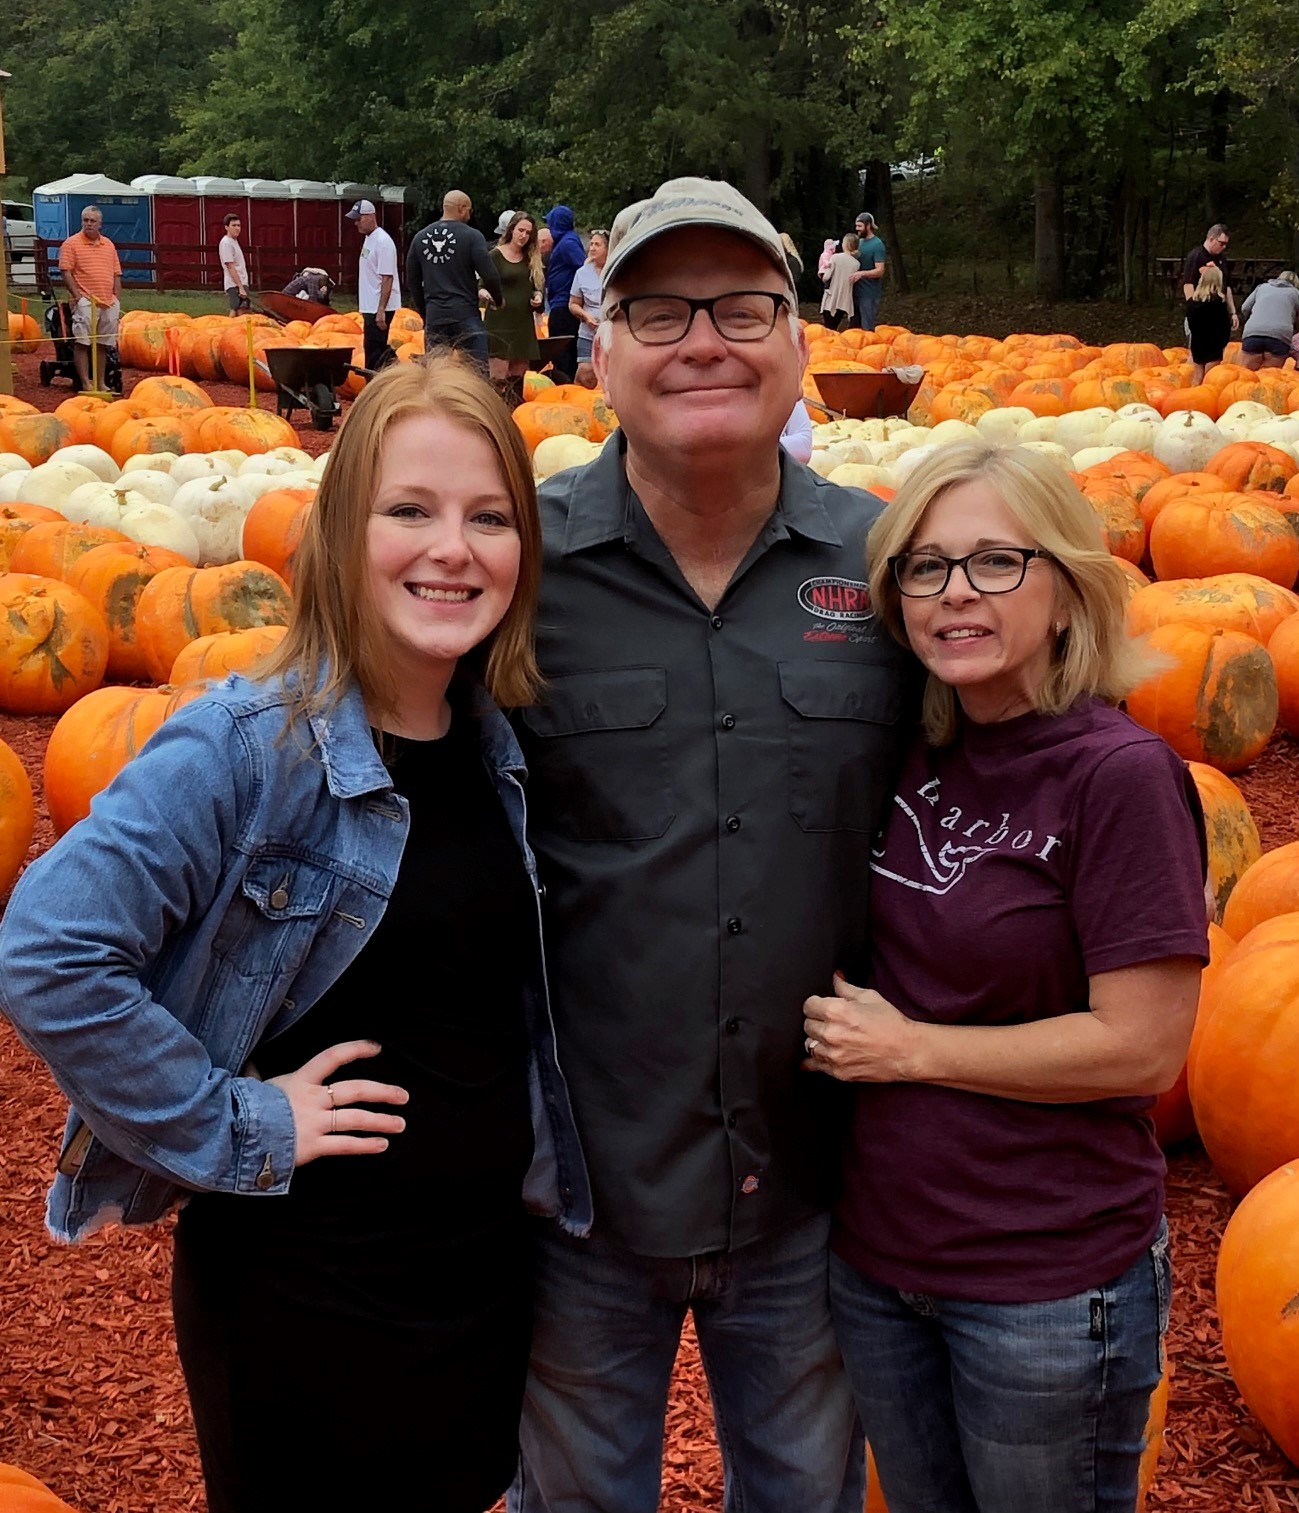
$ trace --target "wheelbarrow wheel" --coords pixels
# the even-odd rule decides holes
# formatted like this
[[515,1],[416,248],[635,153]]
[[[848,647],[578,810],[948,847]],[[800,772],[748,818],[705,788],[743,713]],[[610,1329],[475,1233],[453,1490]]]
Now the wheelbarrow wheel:
[[48,388],[51,384],[54,371],[57,365],[54,363],[46,361],[41,361],[39,367],[39,380],[41,385]]
[[310,391],[310,410],[313,427],[326,432],[332,429],[334,420],[340,409],[334,390],[327,384],[315,384]]

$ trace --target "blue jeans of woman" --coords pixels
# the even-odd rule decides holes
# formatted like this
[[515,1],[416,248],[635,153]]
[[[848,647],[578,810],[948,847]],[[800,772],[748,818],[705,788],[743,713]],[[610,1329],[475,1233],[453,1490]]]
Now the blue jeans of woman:
[[890,1513],[1134,1513],[1150,1396],[1160,1379],[1171,1282],[1167,1228],[1162,1222],[1154,1244],[1119,1278],[1060,1300],[1019,1304],[989,1304],[910,1293],[878,1284],[836,1255],[831,1256],[830,1299],[844,1359]]

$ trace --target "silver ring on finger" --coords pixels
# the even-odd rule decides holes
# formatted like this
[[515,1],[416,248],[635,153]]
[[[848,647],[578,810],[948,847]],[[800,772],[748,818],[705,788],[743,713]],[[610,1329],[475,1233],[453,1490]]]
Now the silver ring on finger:
[[331,1135],[337,1133],[336,1125],[337,1109],[331,1106],[331,1126],[330,1131]]
[[812,1056],[820,1046],[820,1041],[808,1035],[805,1039],[805,1051],[808,1056]]

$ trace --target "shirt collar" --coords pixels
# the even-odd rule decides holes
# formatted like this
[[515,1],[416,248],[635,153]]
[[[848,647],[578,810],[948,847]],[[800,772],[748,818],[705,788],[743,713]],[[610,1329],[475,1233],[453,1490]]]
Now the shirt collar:
[[[633,527],[631,517],[632,492],[626,478],[625,458],[626,438],[619,429],[605,445],[596,459],[579,471],[571,484],[563,550],[565,557],[617,539],[626,540]],[[786,539],[792,533],[829,545],[842,547],[844,542],[822,499],[822,490],[831,486],[809,469],[781,452],[781,488],[777,507],[766,529],[770,539]]]

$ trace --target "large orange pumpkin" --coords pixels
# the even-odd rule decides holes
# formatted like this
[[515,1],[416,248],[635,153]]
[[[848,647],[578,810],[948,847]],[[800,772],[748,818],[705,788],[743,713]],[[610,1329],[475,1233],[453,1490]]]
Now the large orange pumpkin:
[[1299,541],[1283,513],[1264,503],[1262,494],[1226,493],[1214,496],[1206,491],[1172,501],[1164,507],[1150,530],[1150,557],[1160,579],[1194,577],[1231,572],[1255,573],[1289,589],[1299,574]]
[[183,414],[212,407],[213,402],[210,397],[196,382],[184,377],[161,375],[141,380],[132,391],[132,399],[149,406],[154,415]]
[[1203,807],[1209,855],[1209,880],[1215,903],[1215,919],[1221,924],[1229,900],[1241,878],[1262,856],[1262,848],[1259,833],[1243,794],[1231,779],[1213,767],[1192,761],[1189,765]]
[[1287,1162],[1262,1179],[1233,1213],[1222,1238],[1216,1274],[1216,1302],[1221,1321],[1223,1349],[1229,1369],[1246,1404],[1293,1463],[1299,1460],[1299,1163]]
[[[1157,1140],[1166,1149],[1195,1137],[1196,1127],[1189,1091],[1190,1051],[1188,1057],[1173,1087],[1158,1096],[1151,1111]],[[1218,924],[1210,923],[1208,929],[1210,959],[1202,975],[1196,1016],[1191,1045],[1195,1045],[1203,1020],[1207,1020],[1207,991],[1217,972],[1235,947],[1235,943]]]
[[1280,724],[1291,736],[1299,736],[1299,614],[1288,618],[1275,627],[1267,643],[1268,650],[1274,666],[1278,687]]
[[61,835],[89,813],[93,796],[104,789],[170,714],[202,692],[199,688],[145,690],[121,687],[106,687],[87,694],[63,714],[49,736],[44,763],[44,790],[55,833]]
[[1205,471],[1222,479],[1224,487],[1230,491],[1269,491],[1281,493],[1291,478],[1299,474],[1299,463],[1278,448],[1261,442],[1244,441],[1230,444],[1216,453],[1205,466]]
[[33,837],[35,819],[33,794],[30,781],[19,757],[6,743],[0,740],[0,899],[8,893],[20,871]]
[[106,408],[109,401],[97,395],[83,393],[71,396],[60,403],[53,413],[69,427],[71,444],[95,444],[96,424],[99,413]]
[[289,587],[280,576],[261,564],[244,560],[222,566],[163,569],[145,587],[138,602],[136,614],[137,640],[151,676],[161,683],[169,674],[180,651],[193,640],[222,631],[241,630],[272,624],[288,625],[292,602]]
[[1168,658],[1172,665],[1157,673],[1129,694],[1125,705],[1132,718],[1163,737],[1184,759],[1204,762],[1225,772],[1241,771],[1262,752],[1275,727],[1278,707],[1276,676],[1266,650],[1255,640],[1241,633],[1171,623],[1155,629],[1148,638],[1153,649]]
[[1279,626],[1299,611],[1299,594],[1251,573],[1226,573],[1199,578],[1177,579],[1158,582],[1131,598],[1128,608],[1128,626],[1134,634],[1145,634],[1164,624],[1178,623],[1243,632],[1268,647]]
[[263,453],[282,446],[298,446],[297,432],[286,420],[267,410],[239,408],[231,408],[223,411],[209,424],[203,423],[201,429],[201,445],[206,449],[235,449],[250,455]]
[[0,574],[0,709],[19,715],[60,713],[100,683],[107,665],[108,632],[97,610],[76,590],[61,581],[24,573]]
[[196,436],[191,422],[179,413],[162,415],[152,415],[138,419],[128,419],[115,429],[108,450],[121,468],[132,455],[167,452],[178,454],[196,450]]
[[1223,493],[1224,485],[1222,479],[1213,474],[1201,471],[1173,474],[1152,484],[1143,495],[1140,501],[1141,511],[1148,533],[1163,507],[1186,494],[1192,494],[1200,489],[1214,494]]
[[9,571],[37,575],[68,581],[71,569],[78,558],[95,548],[110,543],[131,545],[130,538],[110,528],[65,521],[35,524],[16,544],[10,556]]
[[540,441],[551,435],[572,434],[587,438],[591,425],[591,415],[583,406],[560,402],[553,403],[545,399],[523,403],[514,409],[513,417],[523,437],[530,456]]
[[34,466],[49,459],[59,448],[71,443],[72,435],[70,426],[53,414],[19,414],[0,415],[0,452],[12,452],[21,456]]
[[42,338],[41,326],[31,314],[8,311],[8,336],[14,354],[28,355],[36,351]]
[[1235,940],[1240,941],[1259,925],[1278,915],[1299,910],[1299,842],[1292,842],[1268,851],[1257,859],[1238,880],[1223,913],[1223,926]]
[[307,488],[270,489],[256,500],[244,520],[241,551],[244,558],[265,564],[292,585],[292,558],[299,545],[315,492]]
[[0,1506],[8,1513],[75,1513],[74,1509],[59,1498],[43,1483],[17,1467],[6,1463],[0,1463]]
[[109,635],[107,677],[126,682],[149,679],[150,673],[137,641],[136,616],[138,601],[146,585],[163,569],[189,566],[187,559],[169,549],[126,542],[99,545],[81,555],[69,569],[68,580],[97,608],[105,620]]
[[1117,479],[1126,485],[1139,503],[1151,488],[1170,477],[1170,472],[1166,465],[1148,453],[1128,450],[1087,469],[1083,476],[1089,480]]
[[1104,543],[1111,554],[1134,564],[1139,564],[1145,554],[1146,534],[1139,505],[1124,482],[1117,479],[1088,481],[1082,488],[1096,515]]
[[0,572],[10,570],[12,553],[24,536],[35,524],[42,523],[58,524],[67,522],[58,512],[48,507],[16,503],[0,507]]
[[288,632],[285,625],[265,625],[248,630],[219,632],[191,642],[182,649],[173,666],[167,683],[178,687],[190,683],[222,678],[231,672],[248,672],[274,649]]

